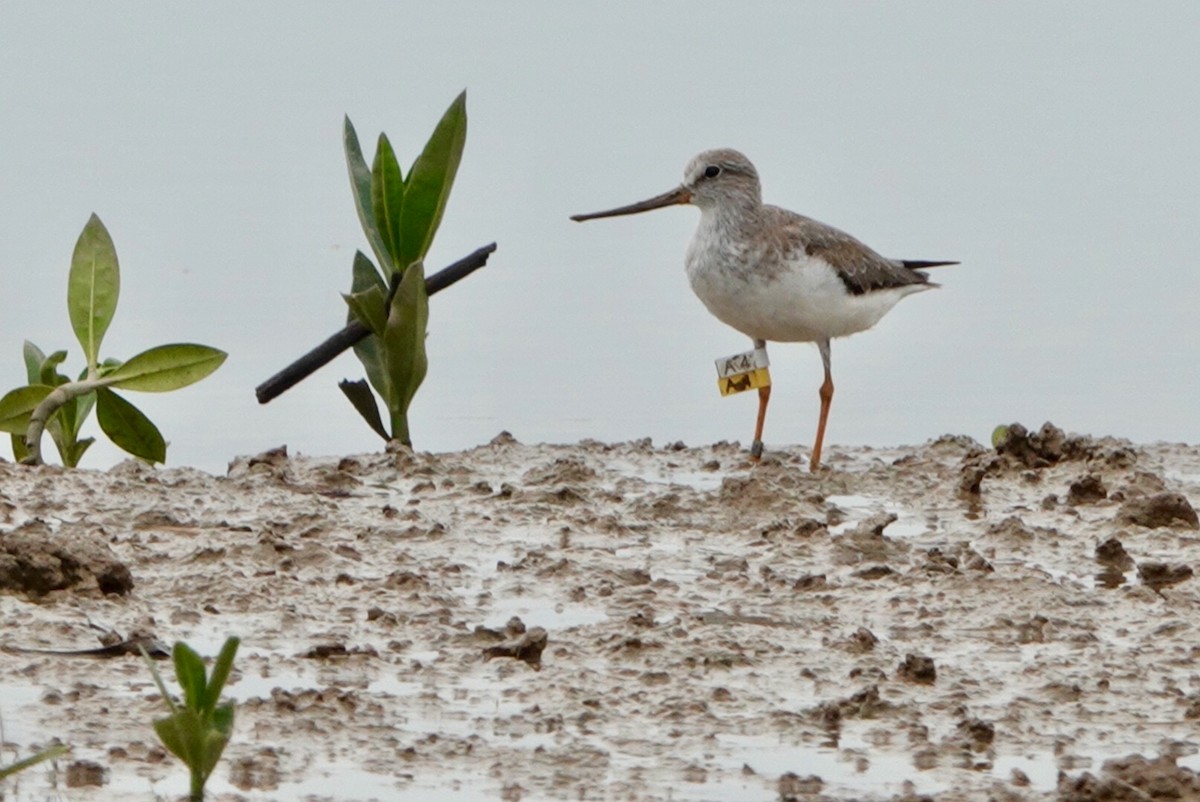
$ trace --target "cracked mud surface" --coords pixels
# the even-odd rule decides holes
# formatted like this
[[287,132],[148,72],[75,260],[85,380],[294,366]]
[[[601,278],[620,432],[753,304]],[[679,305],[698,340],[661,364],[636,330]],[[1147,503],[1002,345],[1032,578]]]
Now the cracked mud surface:
[[[523,445],[502,434],[491,445],[453,454],[397,453],[318,459],[272,453],[236,460],[226,477],[126,463],[105,473],[0,465],[0,558],[15,566],[30,539],[78,544],[84,565],[67,584],[0,589],[0,646],[71,650],[99,645],[89,624],[188,642],[212,656],[228,633],[243,638],[229,694],[240,702],[234,737],[209,786],[213,799],[709,800],[996,799],[1009,800],[1200,799],[1197,721],[1200,717],[1200,581],[1192,576],[1200,555],[1200,447],[1066,436],[1052,428],[1015,434],[997,451],[951,436],[918,447],[833,449],[826,472],[810,476],[802,449],[773,452],[754,468],[736,445],[652,447],[651,443]],[[156,744],[147,722],[162,711],[145,666],[134,656],[101,659],[0,652],[0,698],[6,764],[57,737],[74,749],[55,769],[35,768],[2,786],[6,800],[175,799],[186,793],[186,771]],[[100,582],[126,566],[133,584],[118,591]],[[85,570],[89,553],[107,572]]]

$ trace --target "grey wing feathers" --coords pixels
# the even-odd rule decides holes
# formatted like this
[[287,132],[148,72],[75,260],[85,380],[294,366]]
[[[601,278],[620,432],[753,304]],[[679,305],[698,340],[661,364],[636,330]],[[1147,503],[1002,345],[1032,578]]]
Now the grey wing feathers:
[[860,295],[876,290],[928,283],[928,275],[916,271],[916,267],[934,266],[930,263],[909,263],[883,257],[861,242],[843,231],[803,216],[780,209],[789,218],[785,226],[789,249],[802,249],[807,255],[824,260],[833,267],[846,287],[852,294]]

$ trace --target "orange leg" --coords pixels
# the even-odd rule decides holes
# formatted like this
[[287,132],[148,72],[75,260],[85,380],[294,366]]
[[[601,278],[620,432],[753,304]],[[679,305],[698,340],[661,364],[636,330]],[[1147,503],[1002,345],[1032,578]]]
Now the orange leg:
[[762,435],[764,426],[766,413],[771,391],[770,385],[758,388],[759,404],[755,432],[750,454],[750,459],[755,462],[760,461],[763,449]]
[[[751,448],[750,455],[751,461],[756,462],[760,461],[763,450],[762,436],[771,389],[769,385],[758,389],[759,403],[754,438]],[[766,344],[765,340],[756,339],[753,346],[757,349],[766,349]]]
[[824,380],[819,390],[821,406],[817,433],[810,462],[810,471],[815,472],[819,467],[827,420],[834,391],[834,387],[831,374],[830,343],[828,339],[817,342],[822,357],[824,369]]

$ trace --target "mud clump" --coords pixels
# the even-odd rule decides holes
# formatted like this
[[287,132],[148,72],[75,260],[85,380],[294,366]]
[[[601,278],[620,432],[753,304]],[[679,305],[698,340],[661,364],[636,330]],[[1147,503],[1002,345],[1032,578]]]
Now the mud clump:
[[573,485],[586,484],[596,478],[596,471],[592,468],[580,457],[572,456],[559,458],[548,464],[533,468],[527,471],[522,478],[527,484],[536,485]]
[[1061,802],[1139,802],[1150,799],[1169,799],[1184,802],[1200,802],[1200,776],[1187,768],[1176,765],[1174,757],[1165,755],[1154,760],[1148,760],[1139,755],[1105,761],[1099,778],[1087,772],[1076,778],[1060,777],[1057,799]]
[[238,457],[228,464],[227,475],[231,478],[238,478],[253,475],[267,475],[277,479],[284,479],[288,477],[290,463],[287,446],[282,445],[248,457]]
[[898,519],[895,513],[887,512],[873,514],[837,538],[835,542],[836,559],[843,564],[857,564],[867,561],[885,564],[902,560],[911,550],[910,546],[887,537],[883,530]]
[[[1022,424],[1014,423],[1003,429],[994,443],[997,453],[1003,457],[1007,457],[1027,468],[1043,468],[1067,458],[1067,438],[1062,430],[1047,421],[1037,433],[1031,433]],[[1070,451],[1074,452],[1078,450],[1073,443]]]
[[1095,550],[1095,557],[1099,563],[1121,570],[1130,570],[1134,565],[1134,560],[1130,556],[1119,539],[1112,537],[1097,546]]
[[[981,494],[983,480],[991,475],[1023,470],[1039,470],[1065,462],[1082,461],[1108,468],[1129,468],[1136,462],[1136,452],[1111,440],[1066,434],[1051,422],[1047,422],[1036,432],[1031,432],[1019,423],[999,427],[993,438],[994,452],[974,451],[965,455],[960,465],[959,492],[970,497]],[[1090,503],[1107,497],[1107,490],[1097,478],[1089,474],[1074,485],[1074,503]]]
[[97,787],[104,785],[107,781],[108,770],[102,765],[96,762],[88,760],[76,760],[68,764],[66,768],[66,784],[68,788]]
[[881,698],[877,685],[871,685],[848,697],[823,703],[815,710],[815,714],[825,729],[836,739],[842,720],[858,718],[873,718],[889,708],[889,704]]
[[242,791],[262,790],[269,791],[278,789],[281,778],[278,752],[270,747],[259,748],[257,754],[244,756],[232,762],[230,769],[230,782]]
[[873,565],[863,569],[853,572],[852,576],[867,580],[873,580],[894,574],[896,572],[887,565]]
[[523,621],[517,616],[512,616],[506,623],[503,630],[498,630],[480,625],[475,627],[471,637],[476,640],[492,644],[516,638],[526,633],[527,628]]
[[31,522],[11,531],[0,534],[0,589],[26,593],[32,596],[43,596],[56,590],[98,588],[104,594],[126,595],[132,591],[134,583],[129,568],[117,559],[108,546],[89,533],[71,532],[54,532],[43,522]]
[[898,677],[907,681],[923,684],[932,684],[936,682],[937,674],[934,660],[927,656],[908,654],[898,668]]
[[956,726],[955,735],[957,740],[972,751],[977,752],[983,752],[993,745],[995,738],[995,726],[990,722],[976,718],[962,721]]
[[1060,534],[1056,529],[1045,527],[1030,527],[1018,516],[1012,515],[988,527],[986,533],[989,538],[994,538],[1000,542],[1017,543],[1031,543],[1039,539],[1044,540],[1054,538]]
[[526,630],[520,619],[513,617],[506,626],[505,633],[509,639],[483,650],[484,657],[488,660],[498,657],[504,657],[516,659],[526,663],[536,670],[541,669],[541,656],[548,642],[548,633],[543,627],[533,627]]
[[930,574],[943,573],[950,574],[957,573],[967,570],[989,573],[994,572],[994,567],[981,555],[966,545],[961,543],[952,545],[944,549],[937,547],[928,549],[925,553],[925,562],[922,569]]
[[356,656],[379,657],[377,650],[373,646],[359,647],[351,647],[342,642],[338,641],[319,644],[313,646],[297,655],[300,658],[305,659],[328,660]]
[[960,476],[958,488],[960,493],[967,496],[979,496],[982,491],[982,482],[989,474],[998,470],[1001,462],[999,457],[994,454],[985,452],[976,452],[964,458],[960,468]]
[[1089,504],[1098,502],[1107,498],[1108,494],[1107,489],[1099,476],[1089,473],[1075,481],[1069,486],[1067,499],[1067,503],[1071,505]]
[[1138,574],[1143,583],[1152,590],[1156,590],[1188,580],[1193,576],[1193,569],[1187,565],[1170,565],[1160,562],[1145,562],[1138,565]]
[[1196,511],[1184,496],[1178,493],[1159,493],[1148,497],[1132,499],[1123,504],[1118,514],[1118,519],[1123,522],[1150,528],[1171,527],[1200,528],[1200,522]]
[[[1115,537],[1111,537],[1095,547],[1095,558],[1102,568],[1095,576],[1096,581],[1104,588],[1112,589],[1125,585],[1125,572],[1135,568],[1135,561],[1128,553],[1119,539]],[[1143,574],[1143,581],[1153,589],[1158,590]]]
[[814,591],[825,590],[828,586],[827,578],[825,574],[805,574],[796,579],[793,584],[793,589],[797,591]]
[[868,629],[860,626],[845,642],[845,647],[854,652],[864,653],[872,651],[879,642],[878,637]]
[[820,792],[825,783],[820,776],[810,775],[802,777],[792,772],[788,772],[780,776],[778,783],[779,802],[801,802],[806,799],[810,799]]

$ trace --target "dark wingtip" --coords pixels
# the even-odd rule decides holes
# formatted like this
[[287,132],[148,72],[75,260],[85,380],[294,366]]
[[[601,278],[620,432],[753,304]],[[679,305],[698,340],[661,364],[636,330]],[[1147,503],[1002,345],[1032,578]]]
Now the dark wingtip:
[[942,266],[960,265],[959,261],[936,261],[914,260],[901,260],[902,265],[906,268],[913,270],[917,270]]

